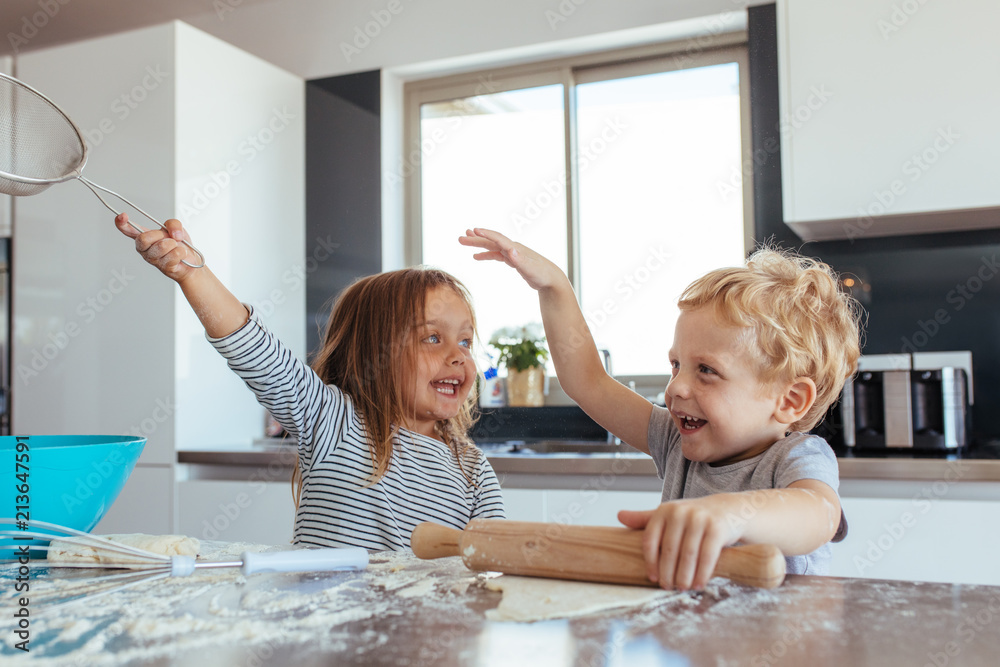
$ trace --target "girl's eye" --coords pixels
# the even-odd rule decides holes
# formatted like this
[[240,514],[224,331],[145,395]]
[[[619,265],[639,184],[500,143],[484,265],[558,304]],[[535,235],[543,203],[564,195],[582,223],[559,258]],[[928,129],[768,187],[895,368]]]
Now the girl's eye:
[[471,349],[472,347],[472,340],[470,339],[464,339],[459,343],[462,345],[467,348]]
[[717,373],[713,369],[709,367],[704,365],[700,365],[699,370],[699,372],[707,374],[715,374]]
[[441,342],[437,334],[432,334],[426,338],[424,342],[431,343],[437,343]]

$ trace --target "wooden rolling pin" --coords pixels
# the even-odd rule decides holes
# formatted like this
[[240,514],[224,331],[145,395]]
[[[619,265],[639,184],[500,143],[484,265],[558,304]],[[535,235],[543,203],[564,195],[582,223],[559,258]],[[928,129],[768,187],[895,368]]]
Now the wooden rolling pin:
[[[471,520],[463,532],[428,522],[419,524],[412,533],[411,546],[414,554],[423,559],[460,556],[468,569],[480,571],[497,571],[507,574],[610,583],[650,586],[658,585],[648,579],[642,549],[642,531],[621,527],[596,527],[486,519]],[[775,588],[784,581],[786,560],[776,546],[760,544],[723,548],[713,574],[745,585],[763,588]]]

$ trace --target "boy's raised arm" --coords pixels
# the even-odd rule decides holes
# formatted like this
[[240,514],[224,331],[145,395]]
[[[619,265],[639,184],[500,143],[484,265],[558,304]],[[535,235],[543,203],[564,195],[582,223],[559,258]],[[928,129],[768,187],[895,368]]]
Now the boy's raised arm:
[[165,222],[166,230],[158,229],[140,233],[129,225],[127,215],[123,213],[114,218],[116,225],[121,232],[136,241],[136,248],[146,261],[156,267],[165,275],[178,283],[187,300],[198,317],[210,337],[219,338],[236,331],[248,321],[247,309],[221,282],[207,267],[192,268],[182,263],[184,259],[194,259],[194,255],[180,241],[189,238],[179,221],[171,219]]
[[595,344],[568,278],[555,264],[522,244],[513,242],[498,232],[482,229],[471,229],[458,240],[461,244],[485,250],[474,255],[475,259],[502,261],[516,270],[532,288],[538,291],[544,327],[553,361],[563,390],[592,418],[631,446],[648,453],[647,433],[652,407],[650,402],[613,379],[605,371]]

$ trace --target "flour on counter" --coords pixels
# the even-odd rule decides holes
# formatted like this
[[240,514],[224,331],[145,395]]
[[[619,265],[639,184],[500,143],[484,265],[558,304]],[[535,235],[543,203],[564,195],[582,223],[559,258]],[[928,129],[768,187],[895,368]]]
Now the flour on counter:
[[[45,612],[44,608],[33,609],[31,658],[7,644],[0,646],[0,660],[4,665],[27,663],[39,667],[77,665],[112,667],[221,646],[245,647],[249,654],[258,646],[262,652],[278,645],[300,645],[304,650],[335,651],[350,639],[348,624],[401,614],[400,605],[419,605],[443,614],[468,613],[462,595],[481,575],[473,574],[456,562],[442,574],[440,562],[420,561],[408,552],[371,553],[369,568],[362,572],[324,573],[259,573],[246,578],[237,568],[200,570],[188,577],[150,581],[99,597],[88,597],[66,607]],[[101,570],[58,571],[39,568],[32,582],[32,595],[68,598],[81,593],[93,594],[102,587],[93,578],[106,572]],[[234,561],[245,551],[259,552],[289,549],[255,544],[203,542],[201,561]],[[7,607],[14,599],[12,586],[3,585],[16,575],[16,568],[0,568],[0,606]],[[383,633],[364,628],[371,636],[365,645],[382,646],[390,639]],[[7,619],[0,619],[0,632],[9,632]]]

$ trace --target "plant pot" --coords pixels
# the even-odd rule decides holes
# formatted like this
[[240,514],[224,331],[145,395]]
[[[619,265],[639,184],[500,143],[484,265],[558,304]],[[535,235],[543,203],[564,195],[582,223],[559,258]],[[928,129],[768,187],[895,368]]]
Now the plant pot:
[[509,406],[520,407],[539,407],[544,405],[544,386],[545,372],[544,367],[538,366],[521,371],[508,368],[507,383],[507,402]]

